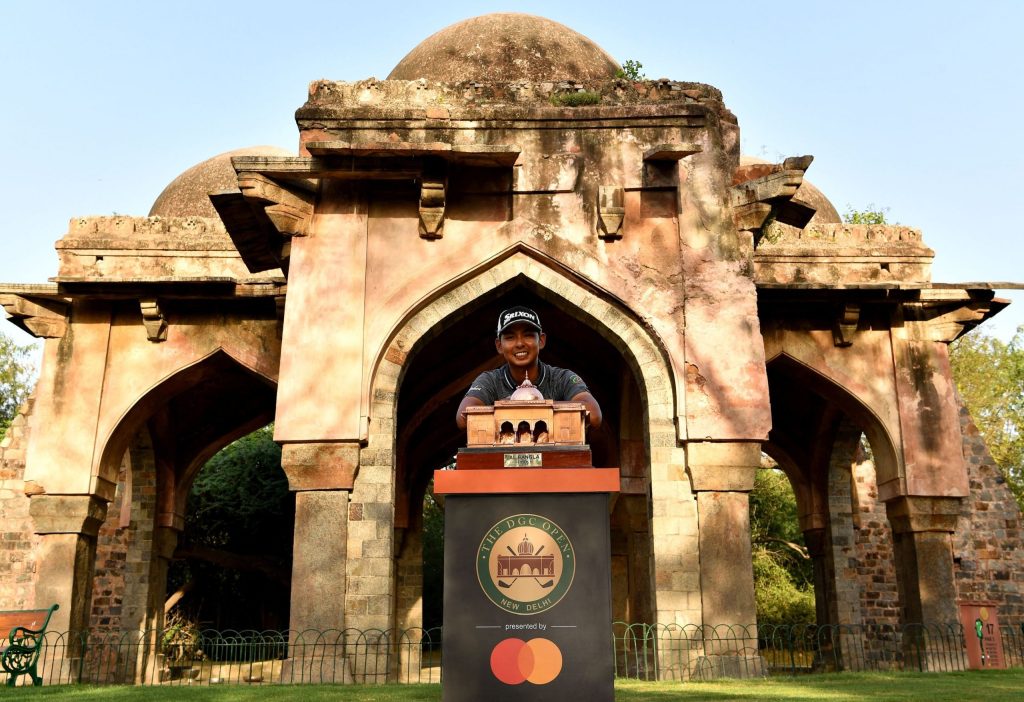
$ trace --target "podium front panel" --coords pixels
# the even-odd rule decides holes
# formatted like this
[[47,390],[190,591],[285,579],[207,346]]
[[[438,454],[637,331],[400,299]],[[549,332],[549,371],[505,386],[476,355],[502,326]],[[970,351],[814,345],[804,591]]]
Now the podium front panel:
[[444,702],[518,700],[559,700],[584,699],[590,702],[612,701],[614,676],[611,617],[610,544],[607,493],[565,494],[447,495],[445,507],[443,694]]

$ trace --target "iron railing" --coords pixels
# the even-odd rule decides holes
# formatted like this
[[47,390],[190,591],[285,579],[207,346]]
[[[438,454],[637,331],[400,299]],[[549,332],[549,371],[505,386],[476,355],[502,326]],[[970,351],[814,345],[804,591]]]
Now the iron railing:
[[[442,630],[415,628],[393,632],[381,630],[233,631],[201,631],[185,637],[178,632],[135,632],[108,636],[97,632],[47,633],[38,668],[45,684],[238,685],[322,683],[440,683],[441,677]],[[883,671],[887,670],[952,671],[967,668],[965,631],[958,625],[848,626],[795,625],[791,626],[749,625],[686,626],[616,622],[613,626],[615,677],[648,680],[700,680],[724,677],[753,677],[839,671]],[[1001,640],[1005,664],[1010,667],[1024,667],[1024,625],[1002,625]]]

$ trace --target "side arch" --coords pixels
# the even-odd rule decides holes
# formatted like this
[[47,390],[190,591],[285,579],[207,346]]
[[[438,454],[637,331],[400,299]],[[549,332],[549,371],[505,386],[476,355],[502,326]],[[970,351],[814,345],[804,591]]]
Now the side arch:
[[[878,404],[878,397],[873,403],[870,398],[878,393],[871,393],[864,384],[848,377],[838,378],[827,368],[791,354],[788,350],[775,353],[767,362],[773,421],[772,436],[778,437],[787,422],[796,430],[794,416],[810,407],[816,397],[822,408],[834,407],[845,414],[864,431],[874,456],[879,485],[890,483],[901,485],[905,482],[898,423],[892,419],[886,421],[882,415],[886,408],[872,406]],[[894,410],[887,413],[894,417],[898,415]],[[893,393],[892,404],[896,401]]]
[[228,443],[272,421],[274,414],[276,384],[273,379],[240,361],[221,347],[200,359],[165,376],[145,390],[122,414],[104,441],[96,467],[98,479],[115,482],[122,459],[132,440],[143,427],[148,428],[152,439],[158,467],[157,515],[161,526],[179,527],[189,484],[206,460]]

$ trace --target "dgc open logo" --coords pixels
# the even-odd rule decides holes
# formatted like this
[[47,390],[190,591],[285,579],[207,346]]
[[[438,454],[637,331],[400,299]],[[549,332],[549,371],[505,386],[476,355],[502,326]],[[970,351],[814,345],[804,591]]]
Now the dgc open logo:
[[498,643],[492,651],[490,659],[491,670],[497,679],[508,685],[516,685],[527,682],[537,685],[544,685],[553,681],[562,670],[562,653],[554,642],[544,638],[534,638],[528,641],[517,638],[507,638]]
[[506,612],[519,615],[537,615],[557,605],[571,588],[575,571],[575,553],[569,537],[559,525],[542,515],[524,513],[509,516],[496,522],[484,536],[477,551],[476,566],[478,580],[484,593],[491,602]]

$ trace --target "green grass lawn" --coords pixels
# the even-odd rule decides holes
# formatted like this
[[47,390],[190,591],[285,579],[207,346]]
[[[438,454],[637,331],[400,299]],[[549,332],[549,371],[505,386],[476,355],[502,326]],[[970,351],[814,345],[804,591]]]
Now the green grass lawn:
[[[897,702],[908,700],[971,702],[1015,702],[1024,699],[1024,669],[1006,671],[977,671],[932,674],[904,673],[823,674],[796,678],[774,678],[766,680],[734,680],[699,683],[653,683],[621,680],[616,683],[615,699],[619,702],[660,702],[683,699],[689,702],[731,700],[756,700],[806,702],[813,699],[834,702]],[[74,686],[11,689],[0,686],[0,699],[67,699],[73,701],[132,701],[183,700],[189,702],[273,702],[299,699],[303,702],[436,702],[441,698],[440,685],[405,685],[367,686],[315,685],[297,686],[280,685],[259,687],[227,686],[98,687]],[[524,690],[523,700],[530,700],[528,690]]]

